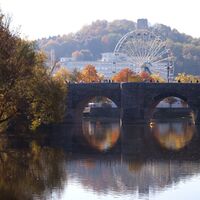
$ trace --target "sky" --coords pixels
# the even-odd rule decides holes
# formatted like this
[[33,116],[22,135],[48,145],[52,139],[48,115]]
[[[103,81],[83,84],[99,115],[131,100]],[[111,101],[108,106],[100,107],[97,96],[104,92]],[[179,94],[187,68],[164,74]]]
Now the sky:
[[164,24],[176,29],[182,33],[185,33],[194,37],[200,37],[200,0],[123,0],[0,0],[0,7],[3,13],[6,13],[12,16],[12,26],[16,28],[20,28],[21,36],[31,40],[46,37],[57,35],[61,35],[80,30],[82,26],[91,24],[93,21],[105,19],[105,20],[112,21],[116,19],[128,19],[136,22],[138,18],[147,18],[151,24],[160,23]]

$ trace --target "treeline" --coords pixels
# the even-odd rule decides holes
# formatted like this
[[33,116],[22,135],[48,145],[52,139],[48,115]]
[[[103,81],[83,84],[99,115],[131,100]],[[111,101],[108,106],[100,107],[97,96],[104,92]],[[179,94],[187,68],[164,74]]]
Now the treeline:
[[[37,40],[38,47],[42,49],[50,55],[50,51],[53,49],[55,53],[55,57],[58,59],[61,57],[72,57],[76,60],[96,60],[101,58],[101,53],[106,52],[112,52],[120,38],[126,33],[136,29],[136,23],[131,21],[125,20],[116,20],[112,22],[108,22],[104,20],[99,20],[90,24],[92,25],[85,26],[79,31],[77,33],[60,36],[55,36],[47,38],[44,38]],[[175,63],[175,73],[184,72],[196,75],[200,73],[200,39],[194,38],[188,35],[180,33],[176,29],[172,29],[169,27],[161,24],[157,24],[149,28],[153,31],[157,33],[167,39],[167,42],[173,53],[176,58]]]
[[64,114],[65,105],[64,100],[66,93],[66,86],[59,77],[52,77],[50,73],[44,65],[45,59],[45,55],[39,51],[36,51],[35,44],[31,42],[21,39],[20,35],[10,29],[10,19],[4,16],[4,14],[0,12],[0,131],[8,127],[15,129],[19,127],[20,129],[35,128],[42,124],[47,124],[61,121]]
[[[103,82],[149,82],[156,83],[154,82],[160,83],[164,83],[167,81],[157,74],[150,74],[147,72],[143,71],[139,73],[134,72],[134,71],[127,67],[121,70],[108,80],[105,80],[103,75],[97,72],[97,71],[94,65],[88,64],[80,71],[79,72],[76,68],[71,72],[66,69],[67,68],[61,67],[59,68],[54,75],[58,79],[60,79],[66,83],[82,83]],[[175,81],[183,83],[199,83],[200,81],[200,76],[189,75],[184,73],[180,73],[175,77]]]
[[69,57],[73,55],[73,52],[75,57],[77,51],[84,55],[81,60],[89,59],[86,57],[89,56],[91,60],[95,60],[100,58],[102,52],[108,52],[112,51],[120,38],[128,31],[134,30],[136,26],[136,23],[126,20],[118,20],[111,23],[109,23],[106,21],[97,21],[88,26],[84,26],[81,30],[74,34],[70,34],[61,36],[57,36],[46,38],[41,39],[37,41],[39,48],[43,49],[47,52],[51,52],[51,49],[55,50],[55,54],[57,58],[64,57]]

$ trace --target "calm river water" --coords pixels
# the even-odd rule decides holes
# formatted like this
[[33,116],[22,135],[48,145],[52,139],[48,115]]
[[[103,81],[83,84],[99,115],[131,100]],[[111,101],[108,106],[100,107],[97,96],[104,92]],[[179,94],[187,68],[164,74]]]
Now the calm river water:
[[123,200],[186,200],[190,199],[195,200],[200,200],[200,130],[189,120],[171,120],[159,121],[146,125],[137,125],[121,126],[118,120],[99,119],[85,119],[82,125],[56,127],[35,134],[33,139],[21,135],[17,136],[11,135],[1,136],[0,143],[0,199],[7,200],[13,199],[26,200],[32,199],[59,200],[114,200],[118,199]]

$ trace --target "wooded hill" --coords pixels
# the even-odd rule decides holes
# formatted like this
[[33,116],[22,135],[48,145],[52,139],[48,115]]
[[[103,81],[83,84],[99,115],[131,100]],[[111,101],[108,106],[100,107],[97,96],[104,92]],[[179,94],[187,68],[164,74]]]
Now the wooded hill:
[[[136,29],[136,23],[132,21],[126,20],[116,20],[112,22],[109,22],[105,20],[99,20],[92,23],[91,25],[85,26],[78,32],[60,36],[60,35],[47,38],[43,38],[36,41],[39,48],[43,49],[49,56],[52,49],[55,51],[55,55],[57,60],[61,57],[73,57],[77,60],[96,60],[101,58],[101,53],[108,52],[112,52],[120,38],[125,34]],[[175,73],[184,72],[195,75],[200,75],[200,38],[194,38],[190,36],[179,32],[175,29],[172,29],[168,26],[161,24],[156,24],[152,26],[149,29],[155,32],[167,39],[168,46],[171,50],[176,58],[175,65]]]

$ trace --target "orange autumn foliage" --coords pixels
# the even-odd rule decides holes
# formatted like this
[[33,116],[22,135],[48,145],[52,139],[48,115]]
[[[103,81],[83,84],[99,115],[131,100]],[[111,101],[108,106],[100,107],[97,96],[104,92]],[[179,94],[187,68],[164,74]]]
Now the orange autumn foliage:
[[112,79],[114,80],[112,81],[119,82],[128,82],[129,77],[133,76],[134,74],[134,72],[128,68],[125,68],[123,69],[118,73],[115,75],[114,76]]
[[139,75],[138,75],[130,69],[129,68],[125,68],[123,69],[118,73],[114,76],[113,76],[112,80],[115,82],[141,82],[142,80]]
[[148,72],[143,71],[140,73],[140,77],[141,77],[143,81],[154,81],[151,76]]
[[166,81],[158,74],[150,74],[147,72],[143,71],[140,73],[140,77],[142,78],[142,81],[147,82],[158,82],[162,83]]
[[88,83],[93,82],[98,82],[102,79],[101,76],[99,76],[96,69],[95,70],[95,66],[88,64],[88,66],[87,64],[81,72],[81,81]]
[[161,77],[160,78],[159,74],[150,74],[147,72],[143,71],[138,74],[134,72],[129,68],[125,68],[123,69],[114,76],[112,78],[113,81],[116,82],[159,82],[161,83],[166,81]]

